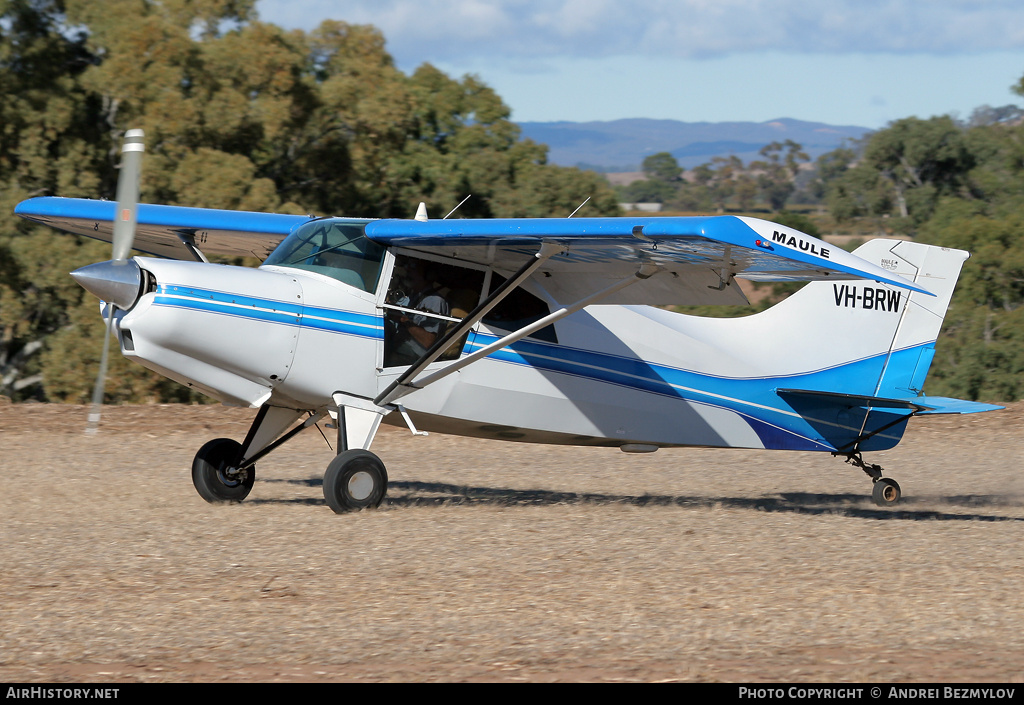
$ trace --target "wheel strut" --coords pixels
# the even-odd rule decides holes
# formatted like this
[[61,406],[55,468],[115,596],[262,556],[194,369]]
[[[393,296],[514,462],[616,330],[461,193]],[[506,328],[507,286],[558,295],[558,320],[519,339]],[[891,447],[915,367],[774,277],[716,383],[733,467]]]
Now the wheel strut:
[[867,463],[858,449],[846,453],[836,452],[832,454],[836,456],[843,455],[846,462],[862,469],[872,480],[873,485],[872,492],[872,499],[877,506],[893,506],[901,499],[901,490],[899,484],[894,479],[882,477],[883,469],[880,465]]
[[860,468],[871,478],[873,483],[878,481],[882,477],[883,469],[880,465],[874,464],[869,464],[863,459],[861,451],[855,449],[855,451],[844,453],[833,453],[834,456],[844,455],[846,459],[845,462]]

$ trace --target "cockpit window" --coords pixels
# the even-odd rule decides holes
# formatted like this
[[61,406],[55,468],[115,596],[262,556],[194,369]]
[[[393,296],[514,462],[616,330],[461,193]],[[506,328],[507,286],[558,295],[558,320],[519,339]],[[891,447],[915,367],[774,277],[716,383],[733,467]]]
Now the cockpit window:
[[322,274],[367,292],[375,292],[380,275],[385,248],[365,238],[364,227],[370,220],[322,219],[303,224],[284,240],[267,259],[263,264],[294,268]]

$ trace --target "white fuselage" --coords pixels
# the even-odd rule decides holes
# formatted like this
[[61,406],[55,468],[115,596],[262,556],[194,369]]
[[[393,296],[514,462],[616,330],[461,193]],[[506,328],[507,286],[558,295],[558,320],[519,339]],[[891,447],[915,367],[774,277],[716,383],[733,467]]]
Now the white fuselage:
[[[318,274],[275,267],[255,269],[179,261],[139,259],[157,278],[157,290],[144,295],[132,310],[119,319],[123,354],[147,367],[229,404],[257,407],[264,403],[311,410],[325,406],[336,391],[370,400],[379,395],[405,368],[384,368],[384,319],[379,297]],[[667,387],[653,390],[658,366],[678,367],[682,350],[693,354],[699,346],[691,338],[645,316],[645,307],[597,306],[579,312],[558,323],[558,344],[529,338],[400,400],[422,429],[512,440],[589,444],[716,445],[762,447],[756,434],[731,411],[713,403],[691,403]],[[463,351],[468,353],[502,335],[478,323]],[[447,365],[440,361],[427,371]]]
[[[815,417],[776,394],[778,389],[805,389],[852,395],[913,396],[924,377],[949,293],[911,306],[906,294],[875,284],[814,282],[797,295],[765,312],[741,319],[707,319],[645,306],[590,306],[556,323],[557,342],[528,337],[399,400],[419,428],[439,432],[533,442],[615,446],[652,450],[660,445],[830,450],[863,431],[863,415]],[[168,260],[138,259],[157,282],[119,322],[123,353],[146,366],[229,404],[315,410],[330,406],[334,393],[373,401],[407,368],[385,366],[385,332],[388,287],[396,257],[389,251],[372,292],[313,271],[266,265],[258,269]],[[478,322],[461,349],[465,356],[506,334]],[[955,259],[956,272],[942,276],[950,293],[963,255],[928,247],[931,256]],[[871,439],[878,448],[895,446],[904,429],[900,426]],[[560,305],[535,283],[529,283],[537,297],[546,297],[553,309]],[[402,424],[400,415],[392,414],[385,421]],[[436,361],[424,373],[450,364]],[[924,306],[942,308],[930,314]]]

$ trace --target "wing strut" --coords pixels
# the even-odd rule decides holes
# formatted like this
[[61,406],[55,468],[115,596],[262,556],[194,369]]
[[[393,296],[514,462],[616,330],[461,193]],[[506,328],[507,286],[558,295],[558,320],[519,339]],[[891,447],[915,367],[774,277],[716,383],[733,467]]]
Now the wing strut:
[[518,271],[490,294],[459,323],[437,339],[429,349],[401,375],[388,386],[373,402],[376,406],[383,406],[415,389],[413,387],[402,393],[394,393],[398,387],[405,387],[411,380],[439,357],[452,342],[464,334],[516,288],[538,268],[553,256],[564,251],[567,247],[555,243],[543,242],[540,249],[532,258],[522,265]]
[[200,262],[209,263],[209,261],[205,256],[198,248],[195,243],[195,238],[194,234],[183,231],[176,231],[175,234],[182,244],[195,260]]
[[194,233],[179,230],[174,233],[182,244],[195,260],[200,262],[209,263],[209,261],[203,253],[196,246]]
[[[414,384],[413,380],[416,373],[410,374],[412,368],[393,383],[374,402],[379,405],[388,404],[399,398],[435,382],[553,323],[573,313],[639,281],[650,278],[659,270],[659,266],[645,262],[634,274],[588,296],[567,307],[562,308],[522,328],[431,374]],[[413,365],[421,369],[425,365]]]

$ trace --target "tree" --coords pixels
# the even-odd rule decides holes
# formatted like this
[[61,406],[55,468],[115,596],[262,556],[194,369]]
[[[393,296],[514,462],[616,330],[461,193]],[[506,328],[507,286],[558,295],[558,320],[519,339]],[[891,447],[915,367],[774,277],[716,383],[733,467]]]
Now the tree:
[[638,180],[618,189],[619,196],[624,202],[635,203],[666,203],[676,198],[678,194],[678,186],[662,181],[653,179]]
[[83,295],[65,275],[81,251],[97,251],[68,237],[54,240],[12,215],[15,204],[22,199],[59,190],[69,196],[94,195],[110,177],[99,102],[78,81],[94,60],[86,46],[86,34],[66,23],[61,2],[9,0],[0,4],[0,149],[0,393],[18,399],[41,395],[43,375],[41,357],[51,335],[69,324],[68,308],[78,305]]
[[810,160],[799,143],[788,139],[784,143],[773,142],[758,151],[766,159],[751,163],[750,168],[759,172],[757,182],[765,199],[774,212],[783,210],[787,201],[795,190],[795,179],[801,164]]
[[644,158],[641,168],[648,179],[668,183],[678,182],[682,173],[682,169],[675,158],[668,152],[655,153]]
[[1019,122],[1024,118],[1024,110],[1015,105],[1010,104],[999,107],[992,107],[988,105],[981,105],[973,111],[967,122],[967,127],[972,128],[1001,124],[1011,124]]
[[974,157],[967,148],[962,131],[951,118],[943,116],[926,120],[908,118],[891,123],[889,127],[874,134],[868,142],[864,155],[864,163],[890,184],[899,215],[904,218],[911,217],[919,225],[930,216],[940,196],[957,192],[967,187],[966,175],[976,164]]
[[742,160],[734,155],[727,157],[716,157],[712,159],[709,169],[712,175],[708,181],[708,186],[711,193],[711,197],[719,213],[724,213],[727,201],[736,191],[736,180],[744,169]]
[[844,222],[859,217],[888,214],[892,208],[892,190],[877,171],[862,163],[844,170],[840,175],[830,181],[827,186],[826,199],[830,212],[837,221]]
[[965,265],[945,321],[929,383],[929,393],[960,396],[970,399],[1008,400],[1024,397],[1024,237],[1024,221],[1019,212],[1005,217],[985,216],[979,203],[949,200],[940,205],[935,216],[923,229],[930,243],[971,251],[971,257]]
[[857,152],[852,148],[844,146],[830,152],[823,154],[816,159],[814,174],[808,187],[812,196],[820,201],[826,198],[832,185],[844,176],[854,163],[857,158]]
[[[96,373],[89,360],[102,345],[103,327],[95,302],[67,277],[68,270],[109,257],[109,246],[36,227],[11,215],[17,202],[35,194],[114,198],[120,137],[130,126],[146,129],[147,149],[141,192],[144,201],[196,206],[298,213],[410,217],[421,199],[435,211],[447,212],[467,194],[474,194],[458,216],[568,215],[588,197],[588,214],[618,213],[613,192],[598,175],[546,164],[547,147],[522,139],[501,97],[475,77],[451,78],[426,64],[409,77],[396,69],[378,29],[328,21],[312,32],[289,32],[255,20],[254,0],[109,0],[0,0],[0,287],[0,395],[84,401]],[[192,398],[191,393],[115,356],[118,382],[107,386],[107,400]]]
[[616,190],[619,199],[624,202],[635,203],[669,203],[678,201],[682,184],[680,178],[682,171],[674,157],[668,151],[647,156],[642,163],[642,170],[647,178],[635,181],[625,186],[619,186]]

